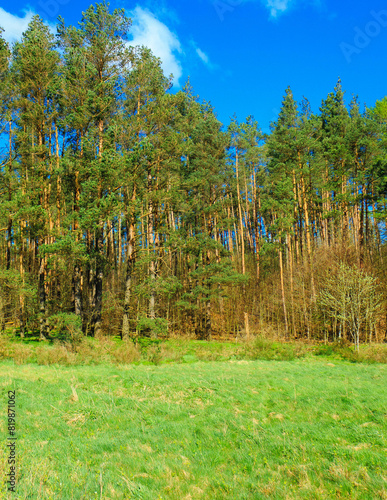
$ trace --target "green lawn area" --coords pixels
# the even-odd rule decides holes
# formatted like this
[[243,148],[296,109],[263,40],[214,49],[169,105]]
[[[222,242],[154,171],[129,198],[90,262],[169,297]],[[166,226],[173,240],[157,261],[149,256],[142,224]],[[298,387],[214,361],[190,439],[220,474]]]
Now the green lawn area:
[[[371,499],[387,499],[386,384],[386,365],[354,363],[319,357],[282,361],[262,361],[234,360],[146,365],[142,364],[73,366],[25,364],[16,365],[10,359],[0,362],[0,382],[2,389],[1,420],[1,498],[34,499],[177,499]],[[17,494],[6,493],[5,479],[8,471],[6,445],[7,430],[6,410],[8,390],[16,390],[17,428]]]

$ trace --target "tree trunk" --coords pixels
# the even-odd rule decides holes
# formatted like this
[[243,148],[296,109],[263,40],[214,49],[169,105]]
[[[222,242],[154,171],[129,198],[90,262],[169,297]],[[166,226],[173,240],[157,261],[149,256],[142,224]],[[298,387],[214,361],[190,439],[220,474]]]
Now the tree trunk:
[[148,171],[148,192],[149,196],[148,219],[148,252],[150,259],[148,270],[151,282],[150,287],[150,294],[148,308],[149,306],[149,316],[153,321],[156,317],[155,310],[155,284],[156,280],[155,243],[156,236],[155,235],[156,229],[154,226],[154,204],[152,198],[152,175],[150,169]]
[[95,282],[92,309],[92,320],[91,331],[93,336],[100,336],[102,332],[102,303],[103,281],[103,226],[101,225],[96,231],[95,245],[96,251],[96,264],[94,280]]
[[236,151],[236,169],[237,191],[238,204],[239,220],[240,237],[241,247],[241,253],[242,271],[243,276],[246,274],[245,261],[245,253],[244,232],[243,225],[242,208],[240,191],[239,182],[239,158],[238,151]]
[[258,225],[258,218],[257,201],[257,197],[256,176],[255,169],[253,166],[253,173],[252,177],[253,181],[253,218],[255,246],[256,266],[256,278],[258,283],[260,276],[260,253],[259,255],[260,249],[260,243],[259,239],[260,237]]
[[282,301],[284,317],[285,327],[285,337],[288,338],[288,325],[287,312],[285,295],[284,278],[283,262],[282,251],[283,250],[279,249],[279,255],[280,271],[281,289]]
[[[101,216],[95,232],[95,253],[96,257],[95,262],[94,289],[92,308],[92,312],[91,331],[92,335],[97,336],[101,335],[102,331],[102,301],[104,265],[103,264],[104,255],[103,246],[103,234],[104,225]],[[99,135],[99,142],[98,153],[99,161],[102,162],[103,150],[103,137],[104,121],[100,120],[98,125]],[[99,207],[102,197],[102,179],[99,180],[97,198]]]
[[40,258],[39,275],[39,285],[38,289],[39,301],[39,308],[40,316],[39,314],[40,332],[40,340],[45,340],[47,331],[46,330],[46,298],[45,275],[45,261],[44,257]]
[[[127,339],[130,334],[130,303],[132,291],[132,278],[135,262],[135,223],[133,215],[132,215],[129,221],[127,218],[128,234],[127,265],[125,281],[124,313],[123,316],[121,339]],[[134,202],[136,198],[136,190],[134,186],[132,198],[132,202]]]

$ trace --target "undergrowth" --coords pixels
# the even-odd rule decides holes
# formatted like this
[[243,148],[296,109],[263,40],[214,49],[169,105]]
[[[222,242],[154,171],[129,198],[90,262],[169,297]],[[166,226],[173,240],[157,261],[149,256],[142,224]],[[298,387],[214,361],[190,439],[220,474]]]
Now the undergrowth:
[[262,337],[257,337],[249,341],[235,342],[212,342],[178,339],[162,340],[158,339],[154,340],[148,338],[124,341],[110,337],[92,338],[84,338],[76,342],[62,341],[56,340],[52,342],[22,342],[3,336],[0,339],[0,359],[13,359],[16,364],[36,363],[40,365],[89,365],[107,363],[119,365],[136,363],[156,365],[168,363],[193,363],[199,361],[260,360],[289,361],[307,357],[322,357],[349,361],[355,363],[387,363],[387,346],[381,345],[362,345],[359,353],[354,351],[353,347],[342,343],[311,345],[295,342],[283,342],[275,341]]

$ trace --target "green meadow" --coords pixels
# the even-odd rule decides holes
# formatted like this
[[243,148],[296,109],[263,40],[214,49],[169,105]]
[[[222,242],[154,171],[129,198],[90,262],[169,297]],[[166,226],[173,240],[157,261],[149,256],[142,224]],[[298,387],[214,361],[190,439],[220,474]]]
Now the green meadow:
[[[186,354],[177,361],[149,363],[138,361],[126,364],[106,362],[77,365],[22,363],[7,359],[0,362],[0,379],[2,398],[0,423],[2,439],[0,469],[2,499],[177,499],[372,499],[387,499],[386,364],[358,363],[326,356],[295,357],[289,361],[238,359],[237,355],[223,361],[201,361],[193,354]],[[16,390],[17,468],[16,493],[8,493],[5,482],[8,471],[6,445],[7,429],[6,410],[8,390]]]

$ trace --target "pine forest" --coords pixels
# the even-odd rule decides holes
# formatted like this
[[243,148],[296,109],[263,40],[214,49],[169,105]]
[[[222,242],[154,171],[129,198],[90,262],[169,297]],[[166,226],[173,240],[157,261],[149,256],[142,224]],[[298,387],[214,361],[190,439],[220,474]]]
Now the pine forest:
[[189,80],[181,90],[172,89],[172,76],[164,76],[160,62],[147,47],[130,46],[128,39],[132,23],[123,10],[112,10],[104,3],[89,7],[81,16],[78,26],[69,26],[59,17],[55,36],[38,15],[33,18],[20,41],[10,46],[0,37],[0,330],[11,328],[22,338],[32,331],[43,340],[60,330],[92,337],[103,335],[119,336],[123,339],[146,337],[153,339],[174,336],[206,340],[243,338],[259,333],[289,340],[362,343],[383,342],[386,337],[387,291],[387,98],[381,98],[372,109],[363,105],[355,95],[348,100],[340,80],[314,113],[307,99],[297,103],[290,88],[285,89],[281,109],[266,135],[252,116],[240,123],[235,116],[228,125],[221,124],[211,103],[197,96]]

